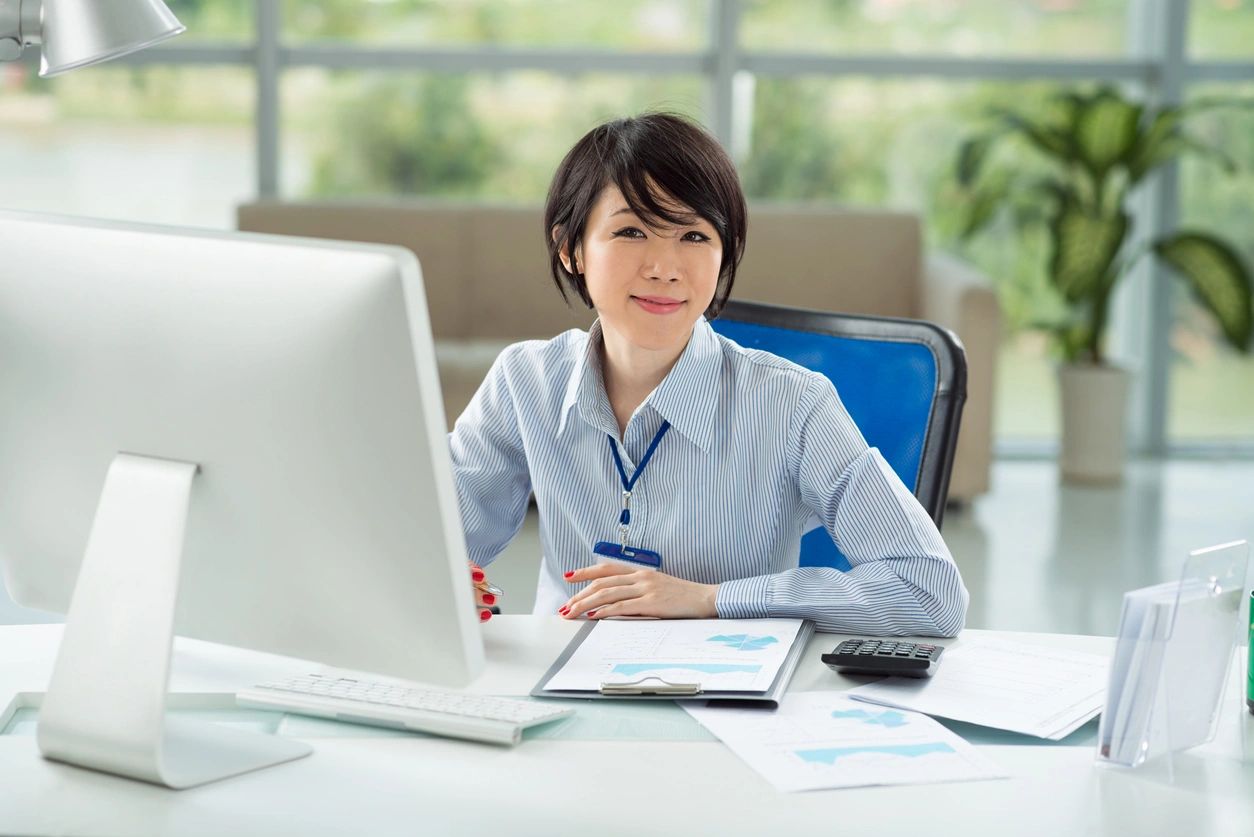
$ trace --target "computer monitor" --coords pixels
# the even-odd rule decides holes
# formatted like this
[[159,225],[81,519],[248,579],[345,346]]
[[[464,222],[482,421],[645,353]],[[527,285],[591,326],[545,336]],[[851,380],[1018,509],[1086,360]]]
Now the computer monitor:
[[64,637],[39,719],[38,741],[45,756],[181,788],[306,754],[305,743],[209,725],[197,727],[164,716],[172,633],[415,680],[458,686],[482,668],[483,649],[447,448],[446,428],[420,269],[412,254],[399,248],[0,212],[0,560],[7,589],[20,605],[67,613]]

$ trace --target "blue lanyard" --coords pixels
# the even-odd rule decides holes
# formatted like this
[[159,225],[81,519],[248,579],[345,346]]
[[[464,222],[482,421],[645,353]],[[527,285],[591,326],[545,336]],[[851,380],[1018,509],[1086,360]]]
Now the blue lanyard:
[[632,491],[663,437],[670,428],[669,422],[664,420],[630,479],[627,475],[620,456],[615,438],[611,435],[607,434],[610,449],[623,486],[623,508],[620,514],[620,544],[625,547],[627,528],[630,523],[630,500]]

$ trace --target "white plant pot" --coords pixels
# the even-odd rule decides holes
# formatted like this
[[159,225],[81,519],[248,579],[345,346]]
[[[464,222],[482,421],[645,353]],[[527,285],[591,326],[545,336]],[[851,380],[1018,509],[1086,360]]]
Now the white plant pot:
[[1067,364],[1058,368],[1062,413],[1062,444],[1060,462],[1062,476],[1065,481],[1092,484],[1113,484],[1122,481],[1126,448],[1126,419],[1130,374],[1119,367],[1084,364]]

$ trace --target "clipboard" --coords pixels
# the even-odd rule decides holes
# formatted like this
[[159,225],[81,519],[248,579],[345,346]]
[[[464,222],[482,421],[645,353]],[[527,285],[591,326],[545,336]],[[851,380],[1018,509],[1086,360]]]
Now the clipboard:
[[602,683],[600,690],[548,690],[543,687],[561,670],[598,624],[595,620],[584,625],[529,693],[532,697],[591,699],[678,700],[684,699],[740,703],[749,706],[774,709],[778,707],[809,641],[816,629],[812,620],[803,620],[788,652],[769,688],[764,691],[703,690],[700,683],[679,683],[652,676],[628,683]]

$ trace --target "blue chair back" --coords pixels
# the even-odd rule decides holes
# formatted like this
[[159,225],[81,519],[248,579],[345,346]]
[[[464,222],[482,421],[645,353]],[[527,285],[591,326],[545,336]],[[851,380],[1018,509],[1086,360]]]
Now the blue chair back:
[[[966,392],[966,366],[964,350],[955,335],[931,323],[913,320],[820,312],[732,300],[712,324],[715,331],[745,347],[768,351],[827,376],[835,385],[845,406],[870,446],[875,446],[940,527]],[[846,570],[850,566],[821,525],[802,536],[800,566],[827,566]]]

